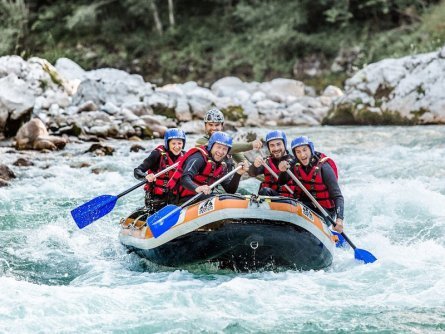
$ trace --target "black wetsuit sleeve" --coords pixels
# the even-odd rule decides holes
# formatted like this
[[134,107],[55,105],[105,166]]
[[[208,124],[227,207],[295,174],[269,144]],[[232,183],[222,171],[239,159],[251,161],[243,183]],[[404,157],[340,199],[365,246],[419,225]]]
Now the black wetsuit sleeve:
[[160,158],[161,154],[158,150],[153,150],[150,154],[139,166],[134,169],[134,177],[139,180],[140,180],[144,179],[148,170],[156,170],[156,169],[159,165]]
[[190,156],[184,164],[183,168],[183,172],[182,176],[180,180],[180,184],[185,188],[189,190],[194,191],[198,186],[192,179],[195,175],[200,174],[204,168],[206,163],[203,157],[200,152],[196,152]]
[[225,180],[221,183],[222,186],[227,193],[231,193],[232,194],[236,192],[238,188],[239,183],[241,178],[241,175],[236,172],[232,175],[232,177]]
[[258,167],[255,167],[254,164],[252,164],[249,166],[248,175],[254,177],[258,175],[264,174],[264,166],[262,165]]
[[339,186],[334,172],[332,168],[328,163],[324,163],[321,168],[321,170],[323,181],[327,188],[329,193],[330,198],[334,201],[335,205],[337,218],[344,219],[344,198],[342,194]]

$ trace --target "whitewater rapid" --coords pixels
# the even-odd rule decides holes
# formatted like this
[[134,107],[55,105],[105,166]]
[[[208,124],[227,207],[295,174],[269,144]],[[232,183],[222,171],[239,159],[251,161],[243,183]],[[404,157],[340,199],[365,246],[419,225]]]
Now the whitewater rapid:
[[[415,127],[323,127],[282,129],[287,133],[289,141],[296,135],[305,134],[313,139],[317,149],[329,155],[337,162],[340,172],[339,182],[345,197],[345,231],[357,246],[372,252],[379,260],[367,266],[355,261],[352,250],[336,249],[333,265],[326,270],[305,272],[287,271],[283,272],[235,273],[205,267],[194,270],[177,270],[157,267],[126,251],[118,241],[119,219],[143,204],[143,192],[141,188],[120,199],[112,212],[80,231],[70,216],[70,210],[94,197],[104,194],[115,195],[139,182],[133,178],[133,170],[161,140],[140,142],[147,151],[129,152],[133,142],[112,140],[106,143],[116,149],[113,156],[95,157],[85,152],[92,143],[70,143],[65,150],[46,154],[34,152],[10,153],[10,148],[0,147],[0,162],[10,166],[20,156],[29,157],[36,165],[28,167],[13,167],[17,177],[9,187],[0,188],[0,333],[196,333],[277,333],[285,332],[316,333],[322,332],[337,333],[441,333],[445,330],[445,129],[441,126]],[[259,184],[253,180],[246,180],[242,185],[253,191]],[[263,138],[268,129],[255,130]],[[90,165],[81,168],[82,162]]]

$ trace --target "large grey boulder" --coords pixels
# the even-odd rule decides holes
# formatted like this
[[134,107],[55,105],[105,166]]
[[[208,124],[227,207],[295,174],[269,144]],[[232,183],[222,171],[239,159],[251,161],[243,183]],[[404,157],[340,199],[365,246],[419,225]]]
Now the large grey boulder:
[[442,55],[445,51],[445,46],[441,51],[394,59],[386,59],[370,65],[358,72],[345,83],[345,95],[337,98],[324,121],[327,124],[445,124],[445,60]]
[[10,74],[0,79],[0,133],[4,131],[6,127],[6,123],[8,119],[11,121],[17,121],[26,116],[26,114],[29,115],[34,105],[35,97],[29,89],[27,83],[23,80],[17,77],[16,73],[10,73]]

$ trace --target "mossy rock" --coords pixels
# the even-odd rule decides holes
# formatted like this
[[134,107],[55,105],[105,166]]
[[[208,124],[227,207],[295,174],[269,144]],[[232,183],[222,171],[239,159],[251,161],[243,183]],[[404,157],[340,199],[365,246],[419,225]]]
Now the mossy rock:
[[[142,131],[141,137],[143,138],[147,138],[152,139],[154,138],[154,134],[152,130],[148,127],[146,127],[140,130]],[[138,130],[136,128],[135,131],[136,129],[136,134],[138,134]]]
[[350,104],[340,104],[331,109],[326,116],[322,121],[322,125],[353,125],[357,124],[354,115],[354,106]]
[[154,105],[152,107],[154,114],[159,115],[165,116],[168,118],[175,119],[176,117],[175,110],[174,108],[170,108],[160,105]]
[[378,112],[370,110],[367,106],[357,109],[356,105],[346,103],[337,106],[330,110],[322,122],[323,125],[412,125],[416,124],[419,116],[410,119],[402,116],[397,112],[393,111],[378,111]]
[[228,106],[230,107],[221,110],[226,118],[231,121],[239,121],[243,122],[246,118],[246,116],[244,114],[244,109],[240,106]]
[[416,120],[419,120],[421,116],[423,116],[426,112],[427,114],[428,110],[423,108],[420,109],[415,111],[413,111],[409,112],[413,115]]
[[45,61],[42,66],[42,69],[46,72],[47,72],[50,77],[52,82],[57,85],[59,86],[63,86],[63,83],[58,72],[57,71],[52,65]]
[[377,100],[385,99],[389,98],[390,94],[394,91],[394,87],[389,86],[380,84],[374,95],[374,98]]
[[413,125],[416,123],[415,119],[409,119],[400,115],[398,112],[390,111],[386,111],[374,112],[365,107],[357,111],[355,117],[357,124],[362,125]]

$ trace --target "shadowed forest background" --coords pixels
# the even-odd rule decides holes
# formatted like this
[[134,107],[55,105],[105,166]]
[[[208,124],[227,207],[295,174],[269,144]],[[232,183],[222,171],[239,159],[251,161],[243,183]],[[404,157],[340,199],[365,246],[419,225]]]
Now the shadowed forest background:
[[235,75],[244,80],[269,80],[277,77],[296,78],[321,90],[326,84],[342,85],[342,81],[364,65],[381,59],[437,50],[445,41],[445,2],[436,0],[272,0],[268,1],[250,0],[151,0],[51,1],[0,0],[0,56],[15,54],[26,58],[34,56],[45,58],[53,64],[59,57],[68,57],[87,69],[112,67],[143,75],[144,79],[153,83],[162,84],[194,80],[205,86],[224,76]]

